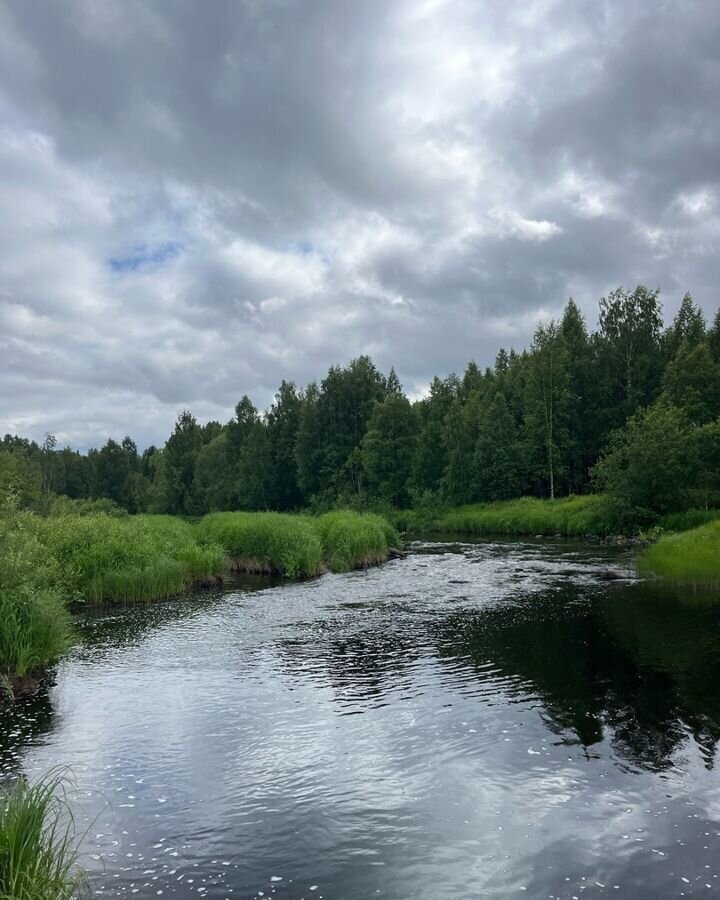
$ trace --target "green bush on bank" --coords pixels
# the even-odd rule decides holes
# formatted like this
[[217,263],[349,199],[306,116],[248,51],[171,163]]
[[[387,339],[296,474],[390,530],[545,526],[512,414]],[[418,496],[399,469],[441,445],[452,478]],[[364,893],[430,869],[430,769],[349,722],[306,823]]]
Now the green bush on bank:
[[409,531],[419,526],[426,530],[430,530],[466,534],[550,535],[559,534],[565,536],[606,535],[617,531],[618,512],[607,498],[601,495],[584,495],[551,500],[543,500],[527,497],[514,500],[464,506],[438,513],[429,520],[425,515],[419,522],[411,511],[399,519]]
[[644,574],[655,575],[680,584],[715,587],[720,586],[720,519],[687,531],[663,536],[643,553],[638,560],[638,571]]

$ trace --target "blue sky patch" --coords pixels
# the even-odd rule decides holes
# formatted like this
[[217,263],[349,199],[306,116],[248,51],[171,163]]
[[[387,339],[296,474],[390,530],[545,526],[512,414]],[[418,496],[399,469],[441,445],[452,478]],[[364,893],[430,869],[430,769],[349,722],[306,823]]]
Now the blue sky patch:
[[115,272],[123,273],[136,271],[150,267],[162,265],[175,257],[180,253],[182,246],[179,242],[170,241],[163,244],[153,246],[144,244],[135,246],[126,256],[110,257],[107,262],[110,268]]

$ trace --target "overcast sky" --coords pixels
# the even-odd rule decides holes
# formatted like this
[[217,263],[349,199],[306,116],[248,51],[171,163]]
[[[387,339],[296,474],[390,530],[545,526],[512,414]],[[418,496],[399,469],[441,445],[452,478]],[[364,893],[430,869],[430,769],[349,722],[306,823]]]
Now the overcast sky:
[[122,0],[0,0],[0,429],[39,438],[48,430],[80,448],[129,433],[141,444],[164,441],[178,412],[187,406],[201,419],[227,419],[243,392],[265,408],[282,378],[305,384],[336,364],[368,352],[385,372],[394,364],[407,391],[417,396],[434,374],[463,369],[470,357],[489,365],[499,347],[526,346],[539,319],[557,316],[572,295],[595,325],[598,298],[617,285],[660,287],[668,317],[688,289],[711,317],[720,301],[720,10],[713,0],[580,0],[529,2],[442,0]]

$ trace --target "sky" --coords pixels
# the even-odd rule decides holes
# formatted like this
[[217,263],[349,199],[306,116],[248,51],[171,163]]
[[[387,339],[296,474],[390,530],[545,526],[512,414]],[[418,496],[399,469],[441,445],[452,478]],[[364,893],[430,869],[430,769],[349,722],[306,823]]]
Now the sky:
[[181,409],[226,422],[243,393],[265,409],[283,378],[302,385],[366,352],[385,373],[393,364],[408,393],[420,397],[433,375],[463,370],[469,359],[491,365],[499,347],[527,347],[538,321],[557,317],[572,296],[595,327],[598,299],[619,285],[658,287],[669,319],[687,290],[712,318],[720,299],[720,9],[708,0],[541,0],[514,4],[498,0],[171,0],[0,0],[0,430],[40,439],[48,432],[81,449],[130,433],[141,446],[164,441]]

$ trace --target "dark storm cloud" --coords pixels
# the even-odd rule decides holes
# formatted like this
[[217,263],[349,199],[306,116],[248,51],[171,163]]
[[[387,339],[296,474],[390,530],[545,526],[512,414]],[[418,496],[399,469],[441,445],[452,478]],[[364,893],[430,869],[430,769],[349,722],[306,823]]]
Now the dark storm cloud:
[[525,346],[539,318],[557,315],[572,294],[594,324],[596,299],[614,286],[642,281],[662,288],[669,314],[687,289],[711,314],[717,305],[720,159],[720,14],[706,2],[540,2],[512,5],[495,2],[292,2],[288,0],[207,4],[57,0],[48,4],[0,2],[0,372],[0,427],[38,436],[47,429],[85,445],[129,430],[142,442],[164,438],[178,410],[188,404],[198,416],[226,418],[242,392],[265,406],[282,377],[305,383],[336,363],[369,351],[385,370],[394,363],[409,390],[420,392],[433,374],[461,369],[470,357],[489,364],[500,346]]

